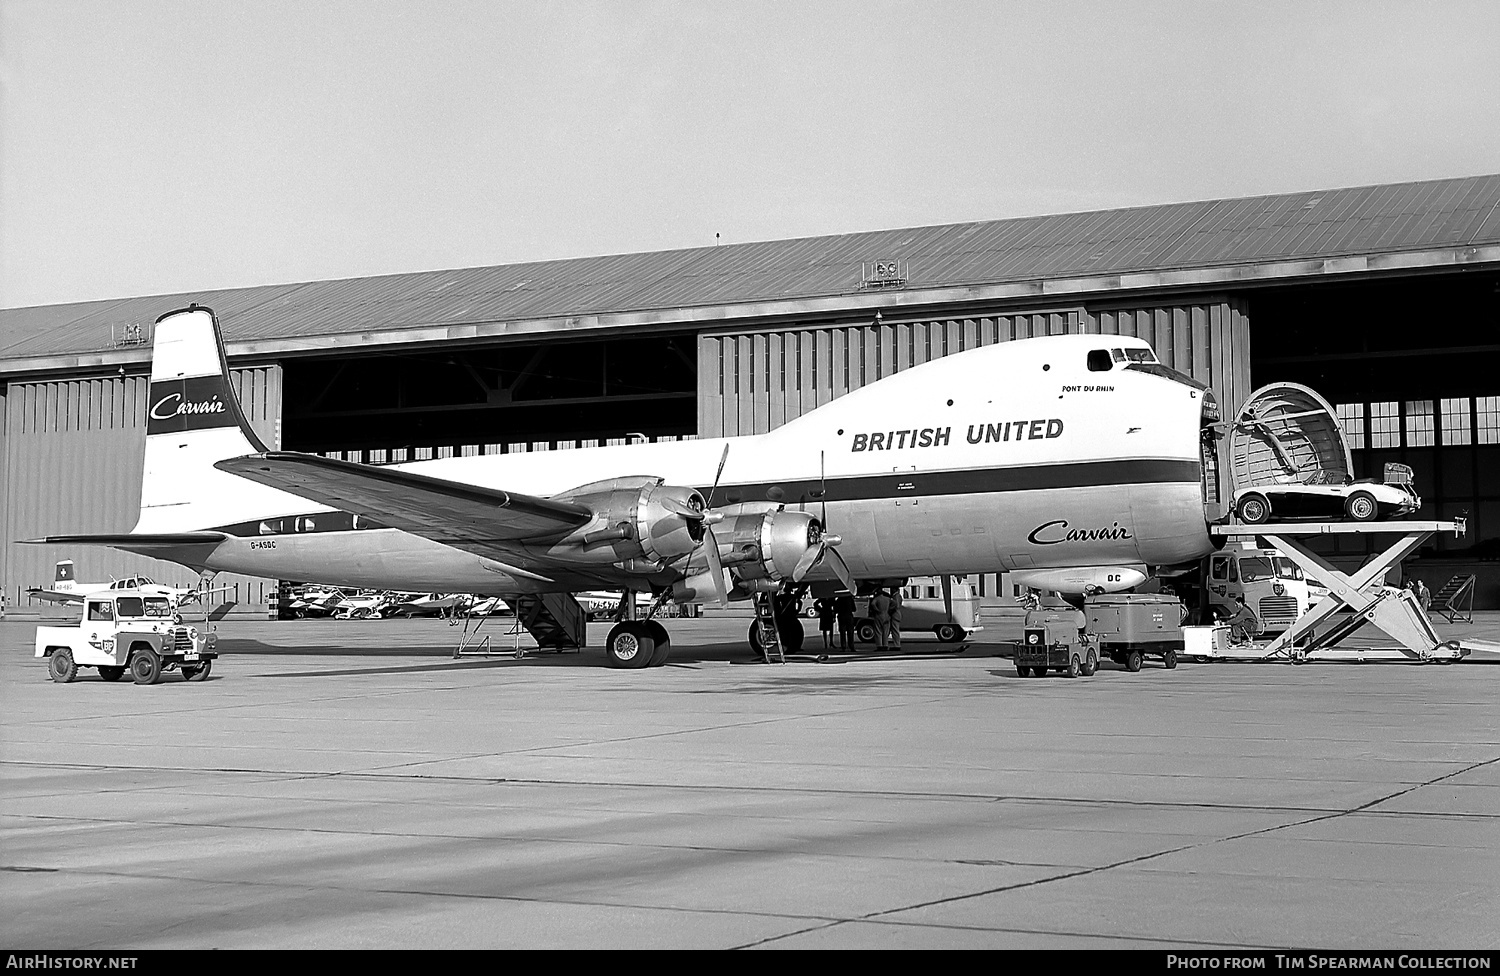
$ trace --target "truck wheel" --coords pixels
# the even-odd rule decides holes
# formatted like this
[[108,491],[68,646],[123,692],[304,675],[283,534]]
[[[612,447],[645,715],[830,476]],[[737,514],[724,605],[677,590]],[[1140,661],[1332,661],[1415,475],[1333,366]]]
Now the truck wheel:
[[874,643],[877,638],[877,632],[876,627],[873,621],[867,618],[857,620],[855,628],[855,637],[858,642],[865,643]]
[[1089,677],[1093,676],[1097,670],[1098,662],[1097,653],[1091,649],[1084,663],[1083,672],[1084,676]]
[[1016,667],[1017,675],[1022,678],[1030,677],[1031,668],[1017,664]]
[[100,666],[97,670],[102,680],[109,682],[113,682],[119,680],[123,675],[125,671],[125,667],[111,666]]
[[134,682],[139,685],[151,685],[157,682],[161,674],[161,665],[159,659],[154,651],[144,648],[133,655],[130,662],[130,669]]
[[1140,651],[1136,650],[1131,650],[1125,655],[1124,666],[1128,672],[1139,672],[1142,667],[1142,655]]
[[49,659],[49,672],[52,680],[57,683],[68,683],[73,681],[77,674],[77,668],[70,650],[61,649],[54,652]]
[[1169,649],[1163,654],[1163,661],[1166,669],[1176,669],[1178,662],[1178,657],[1176,651]]
[[1048,669],[1046,666],[1035,666],[1032,670],[1032,675],[1039,678],[1046,676]]
[[1076,653],[1070,655],[1066,673],[1068,678],[1075,678],[1080,676],[1083,672],[1083,666],[1081,657]]
[[945,643],[957,643],[964,639],[966,635],[964,628],[952,623],[938,624],[933,628],[939,641]]

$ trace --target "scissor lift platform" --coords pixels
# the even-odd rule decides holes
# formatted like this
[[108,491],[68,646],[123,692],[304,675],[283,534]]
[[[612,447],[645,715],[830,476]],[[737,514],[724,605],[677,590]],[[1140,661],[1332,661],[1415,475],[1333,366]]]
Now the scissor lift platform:
[[[1308,578],[1326,586],[1330,594],[1299,616],[1287,630],[1266,644],[1231,645],[1208,656],[1246,660],[1366,660],[1457,661],[1472,650],[1462,641],[1444,641],[1435,631],[1427,615],[1409,591],[1383,585],[1388,571],[1439,531],[1464,535],[1465,521],[1404,521],[1225,524],[1210,527],[1213,535],[1226,538],[1262,537],[1296,563]],[[1338,570],[1303,544],[1310,537],[1345,534],[1398,536],[1395,542],[1351,575]],[[1337,646],[1368,623],[1397,641],[1399,647],[1343,647]]]

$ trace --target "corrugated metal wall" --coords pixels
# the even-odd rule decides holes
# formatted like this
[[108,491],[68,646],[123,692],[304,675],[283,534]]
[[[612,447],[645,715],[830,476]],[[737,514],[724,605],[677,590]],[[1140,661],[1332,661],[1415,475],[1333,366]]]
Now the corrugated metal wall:
[[[92,582],[141,573],[165,584],[191,585],[197,581],[192,572],[176,564],[92,545],[68,547],[19,545],[16,540],[59,534],[127,532],[136,525],[141,491],[148,385],[145,375],[11,384],[4,393],[3,495],[4,542],[0,566],[9,605],[24,605],[26,587],[51,583],[57,560],[73,559],[78,579]],[[279,365],[232,370],[234,389],[253,428],[266,443],[279,447],[283,376]],[[224,574],[216,582],[232,588],[227,596],[241,603],[262,604],[274,598],[275,581]]]
[[770,330],[703,335],[699,341],[699,434],[704,437],[763,433],[839,396],[902,369],[963,350],[1014,339],[1066,333],[1123,334],[1148,339],[1164,364],[1187,373],[1214,389],[1226,413],[1237,410],[1250,391],[1249,325],[1243,302],[1221,295],[1148,304],[1104,305],[1031,311],[1008,311],[990,315],[832,327],[798,324]]

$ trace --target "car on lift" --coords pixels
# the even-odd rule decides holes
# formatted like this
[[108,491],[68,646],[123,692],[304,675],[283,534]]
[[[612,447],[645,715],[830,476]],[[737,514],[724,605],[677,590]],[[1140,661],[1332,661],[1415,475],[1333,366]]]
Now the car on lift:
[[1312,520],[1369,522],[1381,518],[1401,517],[1416,512],[1422,504],[1412,485],[1412,468],[1403,464],[1387,463],[1381,483],[1367,479],[1318,479],[1307,482],[1291,482],[1253,485],[1236,491],[1233,501],[1233,510],[1242,522],[1254,525],[1273,521]]

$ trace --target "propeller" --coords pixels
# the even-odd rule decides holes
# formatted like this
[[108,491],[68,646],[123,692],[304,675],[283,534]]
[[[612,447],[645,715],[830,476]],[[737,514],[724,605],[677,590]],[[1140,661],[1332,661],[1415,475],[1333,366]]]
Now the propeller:
[[714,481],[704,504],[704,510],[695,514],[703,522],[704,536],[700,544],[704,546],[709,570],[721,608],[727,608],[729,602],[724,580],[724,573],[716,537],[711,524],[720,520],[722,516],[712,510],[712,503],[726,463],[730,445],[726,442],[719,462]]
[[837,553],[836,548],[841,542],[841,537],[827,532],[826,499],[826,454],[820,451],[820,492],[822,517],[818,527],[818,535],[814,543],[802,557],[793,571],[792,580],[799,583],[813,567],[826,556],[835,574],[851,594],[858,592],[851,573],[841,556]]

